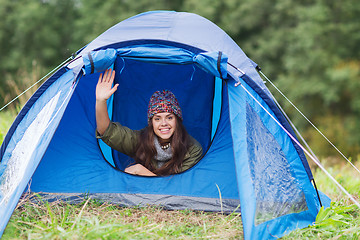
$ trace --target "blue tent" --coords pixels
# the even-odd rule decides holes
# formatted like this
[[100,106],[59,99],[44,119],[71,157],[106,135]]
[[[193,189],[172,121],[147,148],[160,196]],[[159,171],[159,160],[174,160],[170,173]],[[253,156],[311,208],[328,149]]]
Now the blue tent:
[[[127,205],[158,204],[170,209],[192,209],[229,212],[241,210],[245,239],[274,239],[280,237],[294,229],[306,227],[314,222],[321,205],[329,206],[330,200],[320,192],[321,200],[312,183],[313,178],[304,153],[293,139],[295,135],[256,70],[256,66],[227,34],[211,22],[195,14],[164,11],[155,11],[138,15],[121,22],[108,30],[78,52],[76,58],[62,67],[41,86],[20,112],[5,138],[0,150],[0,233],[1,235],[19,199],[26,188],[33,192],[41,192],[46,199],[56,198],[73,200],[79,195],[86,195],[106,201]],[[113,68],[117,72],[115,81],[121,85],[108,103],[111,119],[134,129],[141,129],[147,124],[146,111],[150,96],[155,90],[170,89],[177,97],[183,111],[184,123],[189,133],[200,142],[204,150],[204,156],[194,167],[182,173],[166,177],[147,177],[130,175],[122,171],[133,159],[111,149],[95,138],[95,88],[99,74],[108,68]]]

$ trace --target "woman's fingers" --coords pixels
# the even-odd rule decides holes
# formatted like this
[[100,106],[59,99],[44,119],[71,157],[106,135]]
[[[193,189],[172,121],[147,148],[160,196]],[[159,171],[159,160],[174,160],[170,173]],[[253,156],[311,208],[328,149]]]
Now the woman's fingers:
[[120,85],[118,84],[116,84],[110,91],[111,95],[116,91],[118,86]]
[[96,95],[97,99],[104,99],[106,100],[116,91],[119,84],[115,84],[112,88],[112,86],[115,76],[115,71],[111,69],[107,69],[105,72],[100,74],[97,86],[96,87]]
[[108,69],[105,71],[105,82],[110,82],[110,71],[112,70]]
[[112,83],[115,77],[115,71],[113,70],[112,69],[111,74],[110,80]]
[[102,82],[103,73],[101,73],[98,80],[98,84]]
[[101,81],[108,83],[112,83],[114,79],[115,75],[115,71],[111,69],[107,69],[104,74],[103,80]]
[[107,69],[105,72],[100,74],[99,78],[98,83],[112,83],[115,77],[115,71],[111,69]]

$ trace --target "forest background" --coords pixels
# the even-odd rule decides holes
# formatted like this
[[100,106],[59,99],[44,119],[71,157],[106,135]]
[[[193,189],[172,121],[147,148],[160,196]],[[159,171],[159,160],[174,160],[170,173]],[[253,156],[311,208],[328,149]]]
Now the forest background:
[[[260,66],[262,70],[309,119],[350,159],[358,160],[360,151],[360,86],[360,0],[305,0],[301,1],[287,0],[150,0],[0,0],[0,108],[55,67],[113,25],[127,18],[142,12],[153,10],[170,10],[192,12],[200,15],[215,23],[232,37],[248,56]],[[303,135],[319,158],[326,159],[337,155],[327,142],[276,92],[272,91],[275,96]],[[6,111],[18,111],[25,100],[17,102],[9,106]]]

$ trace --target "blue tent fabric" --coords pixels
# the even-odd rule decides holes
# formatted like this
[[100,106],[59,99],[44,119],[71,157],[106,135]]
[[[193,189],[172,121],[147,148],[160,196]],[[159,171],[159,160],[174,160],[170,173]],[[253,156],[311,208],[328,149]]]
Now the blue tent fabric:
[[196,55],[189,51],[181,48],[177,48],[170,46],[163,45],[145,44],[147,45],[134,46],[129,48],[111,49],[92,51],[83,56],[85,72],[87,73],[102,72],[111,66],[115,60],[117,56],[128,59],[133,59],[150,62],[173,64],[189,64],[196,63],[204,70],[219,78],[225,79],[227,75],[227,59],[226,55],[219,52],[203,52]]
[[[306,227],[315,217],[320,204],[316,200],[316,192],[311,184],[304,168],[290,138],[286,135],[282,134],[280,128],[248,94],[235,87],[231,87],[229,92],[231,93],[230,100],[238,104],[228,104],[241,109],[246,109],[246,111],[240,111],[236,109],[230,111],[230,117],[235,119],[231,125],[233,132],[238,132],[239,134],[233,137],[234,141],[235,160],[237,171],[240,197],[242,206],[246,205],[248,207],[241,209],[243,216],[245,238],[252,239],[261,239],[267,236],[274,236],[279,237],[292,229],[293,216],[298,215],[297,227]],[[266,103],[242,80],[242,84],[266,107]],[[249,162],[240,161],[240,159],[249,159]],[[236,157],[240,158],[236,162]],[[266,110],[270,111],[270,107]],[[244,132],[247,134],[240,134]]]
[[117,53],[118,52],[114,49],[108,49],[94,52],[90,52],[86,55],[83,56],[84,67],[85,73],[92,74],[96,72],[100,72],[104,71],[110,67],[113,63],[116,57]]
[[[14,129],[10,140],[4,141],[2,151],[2,158],[0,171],[1,175],[0,209],[1,221],[1,225],[0,234],[2,234],[4,227],[4,223],[6,224],[16,206],[18,201],[41,159],[46,149],[47,145],[51,140],[52,134],[56,131],[57,124],[60,120],[68,102],[74,90],[74,73],[71,71],[67,71],[58,78],[56,82],[47,87],[46,92],[42,92],[42,87],[27,104],[32,104],[31,109],[25,109],[26,114],[21,114],[21,120]],[[13,171],[14,168],[19,171]]]
[[[106,31],[78,52],[78,57],[71,63],[63,67],[42,85],[25,106],[10,129],[0,149],[0,234],[2,234],[16,204],[29,181],[29,191],[41,192],[50,199],[53,193],[64,199],[73,199],[74,195],[87,194],[103,200],[126,205],[159,204],[169,209],[183,209],[188,208],[209,211],[224,211],[229,212],[241,210],[245,239],[276,239],[297,228],[305,227],[313,223],[320,206],[316,191],[310,182],[313,178],[304,153],[271,117],[277,119],[289,132],[295,136],[289,124],[274,103],[271,95],[256,71],[256,66],[226,33],[206,19],[194,14],[165,11],[157,11],[141,14],[123,21]],[[147,125],[146,108],[152,92],[161,89],[168,89],[174,92],[179,101],[184,117],[184,124],[190,134],[200,142],[204,150],[203,158],[193,167],[182,173],[165,177],[148,177],[131,175],[122,171],[134,160],[105,146],[95,138],[95,89],[100,73],[111,67],[116,71],[115,82],[120,86],[108,103],[110,118],[133,129],[140,129]],[[329,199],[320,192],[323,205],[329,207]],[[36,138],[35,144],[29,144],[29,135]],[[28,154],[26,158],[20,158],[22,152]]]
[[[96,38],[77,54],[82,55],[86,54],[90,51],[112,46],[130,41],[140,41],[145,39],[148,42],[165,41],[170,44],[173,43],[180,43],[183,45],[190,46],[208,52],[221,52],[226,54],[229,62],[236,66],[244,72],[265,91],[268,91],[262,80],[256,71],[251,61],[234,41],[220,28],[208,20],[198,15],[184,12],[166,11],[153,11],[140,14],[125,20],[112,27]],[[235,76],[239,75],[236,70],[229,68],[228,71]]]

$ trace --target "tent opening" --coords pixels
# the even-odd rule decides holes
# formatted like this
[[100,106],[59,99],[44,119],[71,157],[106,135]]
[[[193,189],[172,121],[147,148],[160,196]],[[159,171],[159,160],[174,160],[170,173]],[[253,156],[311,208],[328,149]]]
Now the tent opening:
[[[117,57],[113,67],[116,72],[115,79],[115,83],[119,83],[118,89],[108,103],[108,109],[111,120],[138,131],[147,125],[147,113],[148,103],[152,94],[156,91],[166,89],[172,91],[178,100],[183,113],[183,122],[189,134],[197,140],[202,146],[204,154],[210,146],[216,131],[220,116],[222,88],[222,80],[204,71],[194,64],[181,65],[179,64],[163,64],[153,63]],[[135,161],[128,156],[110,148],[99,139],[99,145],[105,159],[114,167],[120,170],[123,170]],[[97,76],[86,76],[94,81],[98,79],[99,74],[94,74]]]

